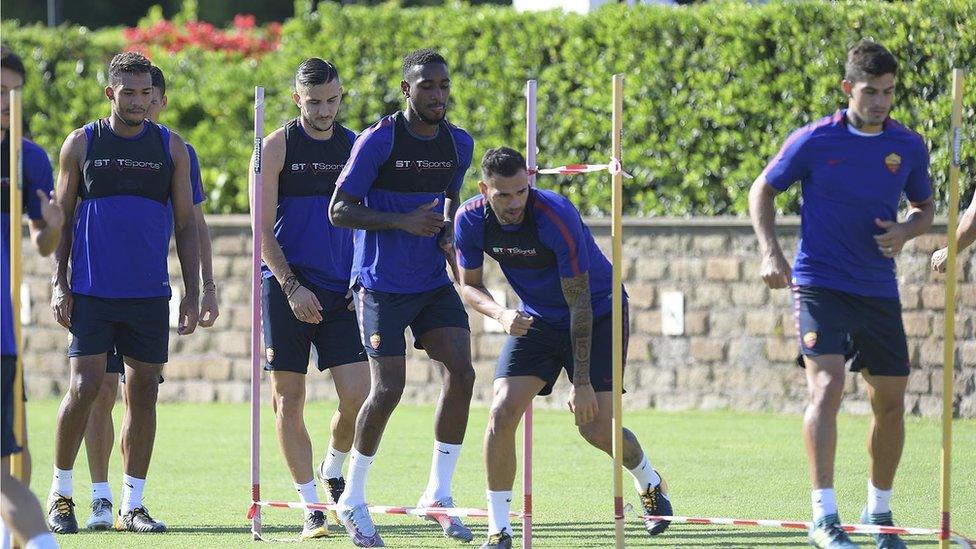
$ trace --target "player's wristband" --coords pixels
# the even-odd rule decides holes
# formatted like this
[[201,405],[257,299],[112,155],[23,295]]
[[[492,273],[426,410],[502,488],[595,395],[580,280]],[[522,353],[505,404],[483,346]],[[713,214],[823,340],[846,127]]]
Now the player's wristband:
[[296,276],[292,274],[293,275],[289,275],[281,285],[282,290],[289,299],[297,289],[301,285],[298,280]]
[[296,281],[296,283],[292,289],[291,287],[291,291],[287,293],[287,298],[289,299],[296,293],[298,289],[302,287],[302,285]]

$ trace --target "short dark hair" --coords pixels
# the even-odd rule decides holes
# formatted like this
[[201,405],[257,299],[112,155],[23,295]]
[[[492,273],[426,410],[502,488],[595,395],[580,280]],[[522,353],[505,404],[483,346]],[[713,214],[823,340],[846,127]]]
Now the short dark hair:
[[448,65],[447,61],[438,53],[432,49],[426,48],[411,52],[404,57],[402,67],[402,75],[405,80],[408,72],[412,67],[419,65],[438,64]]
[[121,83],[121,75],[124,73],[136,74],[147,73],[151,73],[152,63],[144,56],[136,52],[123,52],[114,56],[109,66],[109,85],[114,86]]
[[488,149],[484,155],[481,164],[482,179],[487,180],[495,175],[499,175],[503,177],[510,177],[515,175],[521,170],[526,170],[526,162],[524,156],[519,152],[509,147],[504,146],[496,148]]
[[166,95],[166,80],[163,72],[157,65],[152,65],[150,71],[153,88],[159,88],[161,97]]
[[12,70],[17,73],[26,81],[26,71],[22,59],[9,48],[5,46],[0,46],[0,67]]
[[845,67],[845,79],[851,82],[863,81],[886,74],[897,74],[897,62],[892,54],[885,47],[878,43],[867,39],[862,39],[849,50]]
[[295,78],[296,84],[305,87],[310,87],[328,83],[338,79],[339,75],[336,67],[330,62],[317,57],[312,57],[303,61],[299,66],[296,72]]

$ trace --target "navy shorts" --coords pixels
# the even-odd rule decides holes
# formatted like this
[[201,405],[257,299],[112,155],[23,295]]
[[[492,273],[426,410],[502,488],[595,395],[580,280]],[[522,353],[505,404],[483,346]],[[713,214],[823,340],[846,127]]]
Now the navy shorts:
[[124,368],[123,355],[114,347],[108,352],[106,366],[106,373],[119,374],[124,378],[125,369]]
[[433,329],[453,327],[470,331],[468,317],[460,298],[451,283],[425,292],[405,294],[376,291],[357,286],[356,306],[362,335],[362,344],[369,356],[406,356],[405,330],[409,326],[414,337],[414,348],[421,349],[420,337]]
[[794,288],[794,299],[800,351],[797,362],[801,367],[805,364],[802,356],[843,355],[848,362],[850,370],[854,372],[864,369],[872,375],[885,376],[909,376],[910,364],[899,299],[861,296],[822,287],[803,286]]
[[17,443],[14,433],[14,382],[16,363],[16,356],[3,355],[0,367],[2,371],[2,406],[2,430],[0,434],[2,450],[2,458],[21,452],[22,448]]
[[273,277],[263,278],[262,286],[263,327],[266,357],[265,369],[272,371],[288,371],[307,374],[311,345],[315,347],[318,357],[318,367],[320,371],[336,366],[366,361],[355,313],[347,308],[350,300],[344,294],[316,287],[299,276],[299,281],[307,288],[314,292],[322,308],[321,314],[324,319],[318,325],[300,321],[295,315],[277,280]]
[[71,339],[68,352],[69,357],[86,356],[112,352],[113,348],[123,355],[139,361],[154,364],[164,364],[168,359],[169,323],[169,297],[139,298],[104,298],[75,294],[70,326]]
[[[494,379],[521,376],[534,376],[543,380],[546,384],[538,395],[549,395],[561,371],[566,370],[569,380],[573,379],[574,363],[570,329],[556,327],[536,318],[524,336],[509,336],[499,356]],[[590,380],[595,392],[611,391],[613,362],[612,343],[612,313],[607,313],[594,320],[591,343]],[[629,322],[628,307],[624,304],[623,361],[625,366],[629,334]]]

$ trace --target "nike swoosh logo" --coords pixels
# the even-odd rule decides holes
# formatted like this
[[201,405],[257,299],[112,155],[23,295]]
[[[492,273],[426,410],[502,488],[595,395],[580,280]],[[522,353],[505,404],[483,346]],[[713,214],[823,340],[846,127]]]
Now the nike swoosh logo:
[[128,483],[123,483],[124,485],[125,486],[131,489],[134,489],[134,486]]
[[437,451],[443,454],[449,455],[450,453],[449,451],[445,451],[440,449],[437,449]]

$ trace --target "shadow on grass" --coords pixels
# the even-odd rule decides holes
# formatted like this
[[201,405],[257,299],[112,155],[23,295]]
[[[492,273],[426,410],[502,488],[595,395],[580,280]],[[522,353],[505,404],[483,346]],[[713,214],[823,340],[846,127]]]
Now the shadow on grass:
[[[680,548],[707,547],[729,549],[775,547],[808,547],[806,533],[799,531],[774,531],[738,528],[721,528],[673,526],[660,535],[651,537],[638,525],[628,523],[626,529],[627,545],[633,547],[657,547]],[[613,545],[613,528],[604,521],[591,522],[568,522],[542,523],[534,525],[533,534],[539,545],[557,547],[608,547]],[[939,544],[935,539],[912,537],[910,545],[914,547],[935,546]],[[865,546],[873,544],[873,540],[864,535],[851,536],[855,542]],[[516,539],[518,546],[522,540]]]
[[[772,531],[745,529],[672,526],[663,534],[651,538],[640,525],[629,523],[626,529],[627,545],[633,547],[693,548],[698,547],[732,549],[796,547],[808,547],[805,533],[798,531]],[[534,523],[533,537],[541,547],[608,547],[613,545],[613,527],[605,521]],[[435,539],[442,543],[451,543],[439,537],[439,530],[435,525],[419,523],[412,524],[381,524],[378,529],[389,545],[399,547],[428,547]],[[169,532],[177,534],[240,534],[242,540],[250,540],[249,526],[234,527],[200,525],[169,528]],[[298,542],[298,528],[290,526],[265,526],[261,533],[268,542]],[[913,537],[910,544],[914,547],[925,547],[939,545],[935,539]],[[484,524],[472,524],[475,546],[485,538],[486,530]],[[332,524],[330,540],[341,540],[346,537],[340,526]],[[853,541],[865,546],[873,544],[866,535],[853,536]],[[515,546],[521,547],[521,525],[516,523]]]

